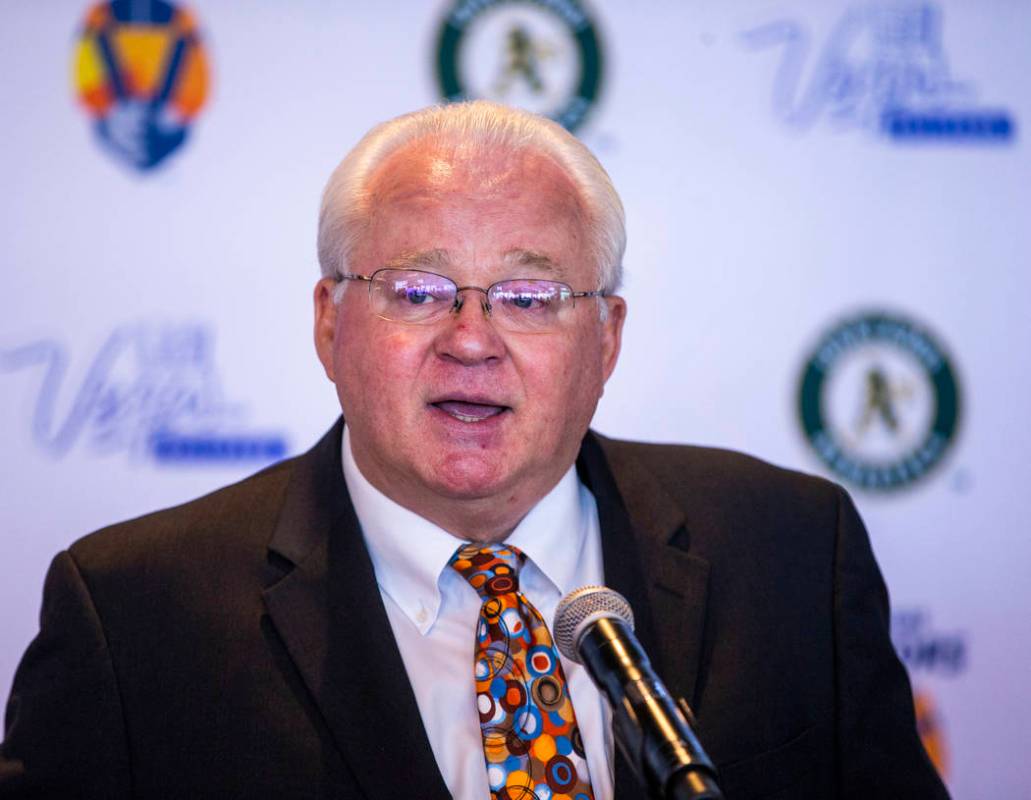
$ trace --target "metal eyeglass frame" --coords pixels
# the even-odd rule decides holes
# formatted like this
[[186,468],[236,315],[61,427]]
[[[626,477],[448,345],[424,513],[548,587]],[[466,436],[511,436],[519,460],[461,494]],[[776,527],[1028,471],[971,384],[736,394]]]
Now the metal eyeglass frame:
[[[513,281],[533,281],[540,280],[563,286],[569,291],[569,296],[574,302],[575,308],[575,299],[583,297],[605,297],[608,293],[603,289],[588,291],[576,291],[570,286],[564,282],[538,278],[508,278],[496,281],[485,288],[473,285],[461,286],[447,276],[425,270],[396,267],[381,267],[367,276],[359,273],[337,272],[336,281],[347,280],[359,281],[369,283],[370,299],[373,282],[378,274],[386,271],[413,272],[442,279],[454,284],[456,288],[454,302],[447,313],[458,313],[465,303],[460,294],[467,290],[475,290],[483,293],[484,297],[481,306],[488,318],[492,318],[492,306],[489,300],[491,290],[498,284]],[[399,322],[403,324],[433,324],[400,320],[395,320],[378,315],[382,318],[392,322]]]

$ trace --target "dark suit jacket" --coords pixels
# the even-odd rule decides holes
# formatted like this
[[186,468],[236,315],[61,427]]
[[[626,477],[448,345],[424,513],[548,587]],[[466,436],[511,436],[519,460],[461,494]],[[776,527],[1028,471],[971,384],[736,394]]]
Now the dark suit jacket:
[[[428,743],[340,471],[340,422],[312,451],[184,506],[108,528],[78,542],[55,558],[46,582],[41,629],[18,670],[6,715],[6,738],[0,750],[0,797],[177,798],[443,798],[448,796]],[[642,643],[671,689],[693,703],[700,736],[720,771],[727,798],[946,797],[915,734],[909,683],[889,641],[886,593],[861,523],[846,493],[824,481],[787,472],[735,453],[619,442],[587,434],[578,463],[579,475],[597,497],[607,583],[631,600]],[[644,797],[621,758],[617,765],[617,798]]]

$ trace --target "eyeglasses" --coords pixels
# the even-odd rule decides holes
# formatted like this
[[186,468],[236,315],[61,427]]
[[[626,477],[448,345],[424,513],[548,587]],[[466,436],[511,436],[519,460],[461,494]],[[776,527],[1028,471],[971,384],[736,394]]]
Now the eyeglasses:
[[477,286],[459,286],[449,278],[423,270],[384,268],[375,271],[369,276],[352,273],[339,273],[338,280],[364,281],[369,284],[370,307],[376,315],[386,320],[408,324],[425,325],[432,324],[461,309],[464,302],[461,293],[471,290],[483,292],[482,309],[500,327],[513,332],[536,333],[550,332],[562,326],[575,306],[576,297],[604,297],[604,290],[577,292],[564,283],[541,279],[519,278],[495,282],[485,289]]

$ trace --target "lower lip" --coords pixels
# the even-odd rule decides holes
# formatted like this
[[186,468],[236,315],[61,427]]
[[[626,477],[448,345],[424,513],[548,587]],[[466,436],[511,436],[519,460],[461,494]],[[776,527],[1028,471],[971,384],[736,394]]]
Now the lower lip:
[[434,421],[443,425],[450,435],[480,440],[498,434],[507,421],[512,409],[506,409],[501,412],[485,418],[459,418],[445,411],[434,405],[430,404],[428,408]]

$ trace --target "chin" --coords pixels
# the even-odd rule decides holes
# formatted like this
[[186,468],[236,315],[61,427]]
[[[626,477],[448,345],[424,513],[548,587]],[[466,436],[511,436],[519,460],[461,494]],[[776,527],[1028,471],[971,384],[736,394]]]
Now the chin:
[[508,474],[496,460],[480,454],[461,453],[455,455],[447,456],[438,463],[432,474],[428,476],[431,483],[437,486],[440,494],[456,499],[479,499],[493,496],[502,490]]

